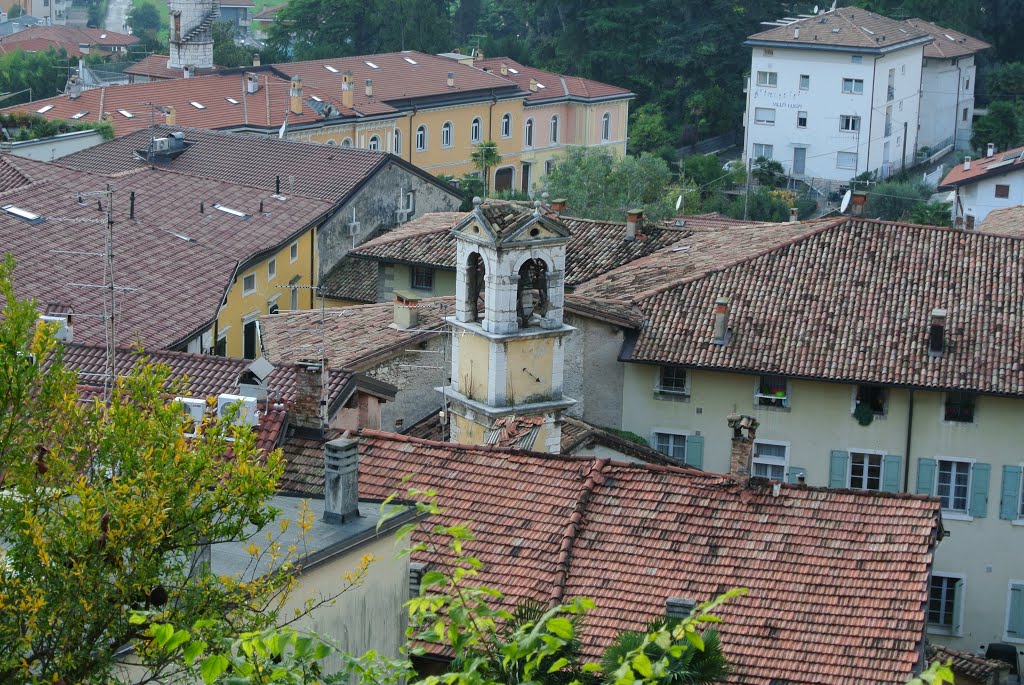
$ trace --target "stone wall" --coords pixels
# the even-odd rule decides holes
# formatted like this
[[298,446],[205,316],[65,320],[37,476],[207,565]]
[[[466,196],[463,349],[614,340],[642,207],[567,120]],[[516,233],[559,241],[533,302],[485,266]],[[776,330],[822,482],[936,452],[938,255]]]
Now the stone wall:
[[[439,335],[418,345],[410,346],[409,350],[420,350],[415,352],[406,352],[367,370],[367,375],[377,380],[395,385],[398,389],[395,400],[385,403],[381,409],[381,430],[400,432],[428,414],[440,412],[442,396],[435,388],[448,384],[450,366],[445,363],[450,353],[448,335]],[[436,369],[414,367],[437,367]]]

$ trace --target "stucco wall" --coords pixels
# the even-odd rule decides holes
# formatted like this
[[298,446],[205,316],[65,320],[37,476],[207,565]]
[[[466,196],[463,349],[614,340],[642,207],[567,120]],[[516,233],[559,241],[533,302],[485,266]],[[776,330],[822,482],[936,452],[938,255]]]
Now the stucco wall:
[[[447,384],[450,366],[447,362],[450,354],[448,335],[439,335],[419,345],[409,347],[421,351],[402,354],[367,370],[367,374],[372,378],[395,385],[398,390],[395,399],[384,404],[381,411],[381,430],[400,432],[428,414],[441,411],[442,396],[436,389]],[[402,420],[402,426],[396,425],[398,420]]]
[[412,267],[406,264],[386,263],[382,262],[379,272],[377,302],[387,302],[392,300],[395,290],[405,290],[425,297],[448,296],[455,295],[455,270],[434,269],[433,288],[429,290],[423,289],[413,289],[411,278]]
[[563,387],[565,396],[575,399],[578,403],[568,410],[569,414],[599,426],[616,428],[620,426],[623,418],[622,409],[624,365],[616,361],[624,339],[623,330],[604,322],[566,313],[566,323],[576,328],[565,340]]
[[[1019,171],[991,178],[985,179],[964,187],[959,192],[964,216],[975,216],[974,228],[977,229],[986,216],[994,209],[1024,204],[1024,172]],[[1007,198],[997,198],[995,194],[996,185],[1009,185],[1009,193]],[[985,160],[974,160],[971,164],[978,164]]]

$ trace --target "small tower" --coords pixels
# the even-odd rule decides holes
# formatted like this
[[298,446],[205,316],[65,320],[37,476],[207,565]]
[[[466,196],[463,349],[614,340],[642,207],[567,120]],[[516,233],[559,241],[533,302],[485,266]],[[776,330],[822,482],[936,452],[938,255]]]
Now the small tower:
[[558,217],[544,214],[538,201],[533,209],[511,204],[481,205],[479,198],[474,198],[474,210],[452,229],[457,247],[456,316],[448,320],[452,326],[452,384],[446,389],[451,405],[451,441],[472,444],[492,444],[509,435],[511,422],[530,427],[514,439],[517,446],[540,451],[559,452],[562,412],[576,402],[562,395],[562,383],[565,336],[575,329],[563,323],[565,248],[570,236]]
[[167,65],[169,69],[183,69],[189,65],[197,69],[208,69],[213,67],[213,38],[212,27],[220,15],[220,0],[168,0],[169,12],[169,60]]

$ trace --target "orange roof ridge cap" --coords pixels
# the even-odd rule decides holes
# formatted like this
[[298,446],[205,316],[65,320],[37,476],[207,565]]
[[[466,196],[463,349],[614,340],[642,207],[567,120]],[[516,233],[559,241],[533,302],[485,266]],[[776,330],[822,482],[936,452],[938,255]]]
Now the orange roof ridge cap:
[[584,524],[586,512],[595,489],[605,482],[604,468],[610,463],[608,459],[597,458],[592,461],[592,466],[583,483],[573,511],[563,529],[560,541],[555,574],[552,584],[552,589],[549,595],[549,604],[553,605],[561,603],[568,577],[577,536]]

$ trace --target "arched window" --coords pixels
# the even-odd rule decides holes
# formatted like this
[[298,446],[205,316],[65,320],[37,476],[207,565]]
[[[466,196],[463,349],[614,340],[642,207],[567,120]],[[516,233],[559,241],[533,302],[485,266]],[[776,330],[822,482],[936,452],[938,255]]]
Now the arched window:
[[517,314],[521,328],[528,327],[534,314],[541,316],[545,316],[549,308],[549,301],[547,283],[547,265],[542,259],[529,259],[520,267],[517,297]]
[[467,310],[471,321],[477,321],[481,319],[485,309],[484,299],[485,291],[485,264],[482,258],[477,252],[469,254],[467,265]]
[[501,135],[503,138],[507,138],[511,137],[511,116],[509,113],[505,113],[502,118],[501,123]]
[[374,135],[369,139],[368,148],[369,150],[376,151],[380,150],[380,139],[378,135]]
[[349,148],[353,146],[353,142],[351,138],[344,138],[341,144],[342,148],[343,147]]
[[512,190],[514,183],[514,169],[511,167],[503,167],[495,170],[494,183],[494,192],[508,191]]
[[445,122],[442,127],[441,134],[441,146],[447,148],[452,147],[453,131],[453,127],[451,122]]
[[526,121],[525,125],[524,142],[524,146],[528,148],[533,146],[534,123],[532,118]]
[[393,131],[392,152],[396,155],[401,155],[401,133],[400,129],[396,128]]
[[426,143],[427,135],[426,128],[423,124],[417,128],[416,133],[416,149],[421,151],[426,149]]
[[477,143],[481,142],[481,122],[480,118],[474,118],[471,124],[471,143]]
[[327,145],[332,146],[336,146],[337,144],[337,142],[333,139],[328,139],[326,142]]
[[611,136],[611,132],[610,113],[605,112],[602,117],[601,141],[609,141]]
[[550,142],[554,144],[559,142],[559,119],[557,115],[552,115],[550,122]]

